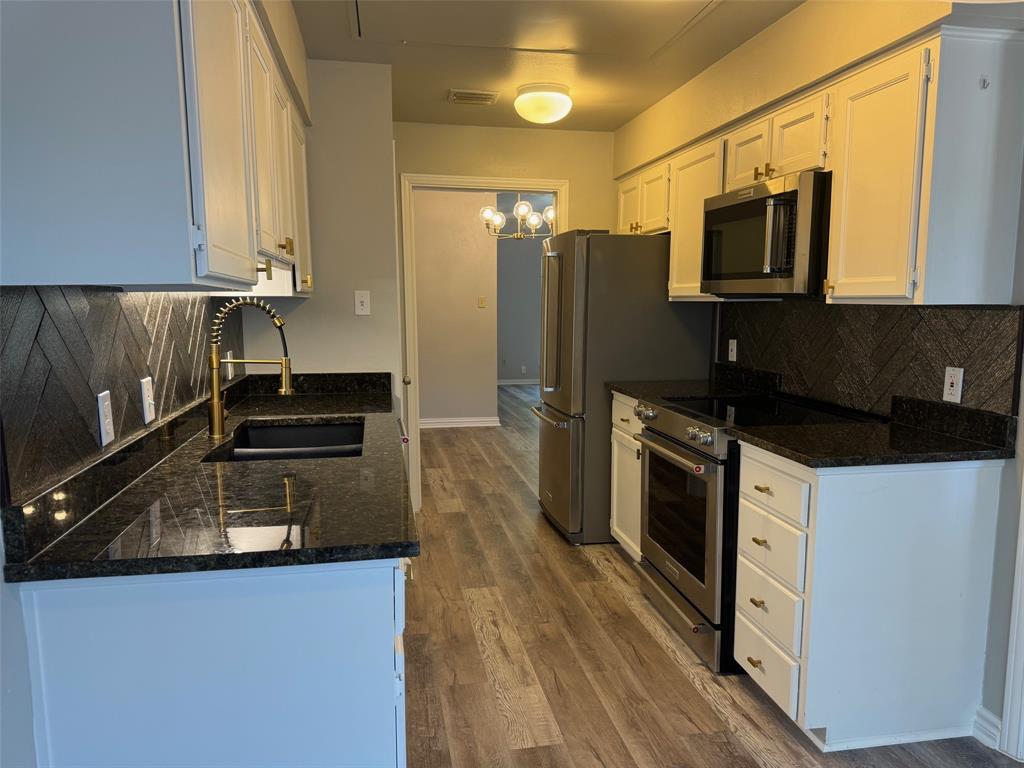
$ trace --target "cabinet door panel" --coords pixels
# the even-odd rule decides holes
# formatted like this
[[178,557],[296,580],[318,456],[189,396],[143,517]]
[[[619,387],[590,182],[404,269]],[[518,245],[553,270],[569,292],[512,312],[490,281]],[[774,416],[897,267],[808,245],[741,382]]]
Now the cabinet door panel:
[[199,165],[193,191],[200,228],[205,231],[206,245],[198,251],[197,272],[199,276],[210,274],[256,283],[256,275],[250,209],[250,166],[248,157],[245,82],[245,8],[235,0],[189,3],[192,21],[197,132],[197,145],[190,148]]
[[913,294],[911,275],[915,259],[925,109],[924,50],[914,49],[854,75],[837,86],[833,123],[832,160],[833,173],[829,271],[834,297],[885,298],[910,298]]
[[612,448],[611,471],[611,533],[636,561],[640,561],[641,493],[641,477],[640,444],[629,435],[614,427],[611,431]]
[[618,213],[617,232],[621,234],[628,234],[632,232],[632,227],[639,223],[640,209],[640,176],[636,175],[618,183]]
[[723,141],[718,139],[679,155],[671,161],[672,174],[671,191],[671,218],[672,228],[670,250],[669,296],[673,298],[708,297],[700,291],[704,225],[704,200],[722,192],[723,158]]
[[772,115],[771,166],[773,176],[790,174],[813,168],[825,167],[825,109],[827,94],[817,94]]
[[307,158],[305,126],[296,111],[291,110],[291,156],[293,211],[295,235],[294,240],[295,283],[297,291],[301,293],[311,293],[313,286],[308,204]]
[[753,184],[760,179],[755,177],[764,172],[764,167],[770,158],[770,121],[766,119],[760,122],[738,129],[725,137],[727,154],[726,173],[726,189],[731,190]]
[[[291,155],[291,131],[290,100],[284,84],[275,71],[273,94],[273,114],[272,133],[276,173],[275,179],[278,218],[277,227],[279,238],[277,251],[278,257],[289,262],[294,262],[295,220],[293,206]],[[290,239],[293,245],[289,252],[286,244]]]
[[665,231],[669,226],[669,163],[664,163],[643,172],[640,177],[640,232],[649,234]]
[[249,10],[248,59],[253,167],[254,213],[257,249],[263,256],[279,256],[277,229],[278,221],[273,136],[274,104],[273,84],[274,72],[270,50],[255,13]]

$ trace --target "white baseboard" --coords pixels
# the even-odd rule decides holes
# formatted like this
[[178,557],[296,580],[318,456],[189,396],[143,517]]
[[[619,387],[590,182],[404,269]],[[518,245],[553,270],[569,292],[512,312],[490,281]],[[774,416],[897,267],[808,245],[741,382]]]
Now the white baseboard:
[[804,733],[824,752],[833,752],[910,743],[966,737],[972,735],[972,727],[970,725],[963,727],[898,733],[879,736],[832,740],[826,744],[813,732],[805,729]]
[[420,429],[447,428],[482,427],[501,427],[499,417],[455,417],[453,418],[420,418]]
[[1001,728],[1001,719],[985,708],[980,706],[975,717],[973,732],[974,737],[985,746],[994,749],[998,749],[1000,740]]
[[539,379],[499,379],[497,382],[498,386],[519,385],[539,385]]

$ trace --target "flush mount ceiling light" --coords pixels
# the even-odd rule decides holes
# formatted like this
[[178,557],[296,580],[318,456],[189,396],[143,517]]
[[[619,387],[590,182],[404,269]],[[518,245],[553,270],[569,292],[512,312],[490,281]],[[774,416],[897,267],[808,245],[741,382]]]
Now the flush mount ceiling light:
[[[547,206],[542,212],[534,211],[532,205],[529,201],[519,198],[513,208],[512,216],[516,219],[516,231],[505,233],[501,232],[507,221],[506,215],[492,206],[484,206],[479,213],[479,218],[484,224],[488,234],[499,239],[524,239],[555,235],[554,223],[556,214],[553,206]],[[547,226],[540,232],[543,225]]]
[[562,85],[546,83],[535,83],[521,86],[514,101],[514,107],[517,113],[527,121],[540,124],[548,124],[556,122],[568,115],[573,105],[568,88]]

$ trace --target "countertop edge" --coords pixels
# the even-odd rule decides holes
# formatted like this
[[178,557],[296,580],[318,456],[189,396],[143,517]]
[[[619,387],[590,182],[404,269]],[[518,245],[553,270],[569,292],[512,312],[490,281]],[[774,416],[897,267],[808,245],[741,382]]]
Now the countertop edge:
[[8,583],[22,583],[46,581],[148,575],[258,569],[273,567],[310,565],[414,557],[420,554],[419,540],[379,544],[355,545],[343,547],[300,549],[296,550],[169,557],[111,561],[107,560],[44,564],[8,564],[4,566],[4,581]]

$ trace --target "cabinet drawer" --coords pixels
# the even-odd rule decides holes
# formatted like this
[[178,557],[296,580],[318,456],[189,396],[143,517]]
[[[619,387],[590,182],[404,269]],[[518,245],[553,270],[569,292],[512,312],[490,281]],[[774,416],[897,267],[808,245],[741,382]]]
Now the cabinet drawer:
[[739,504],[739,549],[749,560],[773,573],[785,583],[799,591],[804,589],[807,534],[751,504],[747,499],[741,498]]
[[640,432],[643,426],[642,422],[634,415],[633,409],[637,403],[635,399],[626,397],[617,393],[613,395],[612,410],[612,426],[620,429],[632,435]]
[[775,512],[803,526],[807,526],[810,489],[810,484],[751,458],[741,456],[740,483],[740,491],[758,504]]
[[736,593],[737,607],[755,624],[779,642],[784,648],[795,656],[799,655],[801,646],[803,599],[784,587],[772,577],[748,561],[743,555],[738,560]]
[[735,644],[735,658],[751,677],[786,713],[791,719],[795,719],[797,714],[798,687],[799,681],[799,663],[790,658],[741,614],[737,612],[736,619]]

